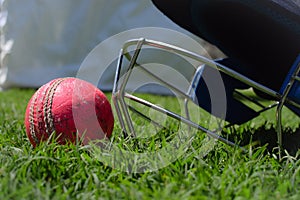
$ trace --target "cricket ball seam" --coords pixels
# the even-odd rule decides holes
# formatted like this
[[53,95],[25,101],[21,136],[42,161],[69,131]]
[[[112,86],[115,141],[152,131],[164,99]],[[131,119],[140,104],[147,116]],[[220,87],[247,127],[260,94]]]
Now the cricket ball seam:
[[43,109],[44,116],[45,130],[49,138],[54,131],[55,131],[54,122],[53,124],[52,110],[53,98],[56,90],[60,83],[66,79],[62,78],[61,79],[57,79],[50,87],[45,94],[46,98],[44,102]]
[[37,99],[38,93],[40,92],[40,88],[33,97],[31,102],[29,114],[29,119],[30,127],[29,125],[30,133],[30,134],[34,140],[36,144],[39,142],[39,141],[36,135],[34,128],[34,108],[35,108],[34,106]]
[[[44,101],[43,108],[44,122],[46,130],[45,130],[48,136],[49,137],[55,129],[53,121],[52,113],[52,109],[53,99],[55,92],[60,83],[66,79],[65,78],[57,79],[57,80],[51,84],[50,88],[47,89],[45,94],[46,98]],[[35,123],[34,118],[35,120],[35,115],[40,111],[36,110],[36,113],[34,109],[38,109],[37,105],[36,104],[37,99],[41,92],[42,88],[40,88],[35,94],[31,100],[31,104],[29,110],[29,127],[32,138],[35,142],[37,144],[39,143],[39,139],[37,135],[36,134],[35,127]]]

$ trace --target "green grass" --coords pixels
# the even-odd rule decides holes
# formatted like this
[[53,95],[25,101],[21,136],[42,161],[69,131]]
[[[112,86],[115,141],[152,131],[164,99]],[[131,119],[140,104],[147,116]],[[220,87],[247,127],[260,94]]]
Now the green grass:
[[[226,130],[230,137],[252,147],[251,151],[245,153],[236,148],[217,142],[207,154],[203,155],[200,147],[203,143],[203,134],[198,133],[192,137],[187,149],[182,149],[183,154],[162,168],[153,171],[147,170],[142,173],[135,173],[142,162],[147,166],[152,166],[157,161],[150,158],[130,163],[131,158],[124,154],[121,160],[125,163],[122,167],[112,167],[109,158],[105,159],[106,152],[92,145],[88,146],[69,145],[61,146],[52,141],[43,143],[33,149],[27,138],[23,123],[25,110],[28,100],[35,91],[27,90],[13,89],[5,92],[0,92],[0,200],[13,199],[300,199],[300,161],[297,153],[293,156],[287,154],[279,161],[276,156],[268,151],[266,145],[249,145],[250,137],[258,133],[268,139],[274,123],[274,110],[268,111],[261,116],[239,127],[230,128]],[[177,137],[177,132],[169,132],[162,129],[158,134],[152,135],[148,138],[130,139],[123,139],[119,126],[116,122],[114,134],[110,144],[123,150],[118,156],[129,151],[135,155],[142,152],[156,152],[167,145]],[[287,129],[286,133],[293,132],[298,125],[294,115],[285,110],[284,121],[286,127],[292,127]],[[177,102],[170,97],[163,97],[151,96],[151,98],[167,104],[171,107],[176,107]],[[146,126],[143,121],[137,120],[137,124]],[[168,162],[168,157],[162,157],[162,161]],[[147,135],[149,130],[141,129]],[[174,131],[179,127],[173,126]],[[166,124],[171,123],[167,119]]]

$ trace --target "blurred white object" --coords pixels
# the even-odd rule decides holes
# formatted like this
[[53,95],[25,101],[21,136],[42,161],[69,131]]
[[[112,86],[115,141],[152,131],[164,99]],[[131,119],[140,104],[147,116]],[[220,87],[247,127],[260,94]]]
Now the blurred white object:
[[5,74],[7,74],[7,68],[5,63],[5,59],[8,54],[9,54],[13,44],[13,40],[6,40],[4,32],[4,29],[7,23],[7,18],[8,12],[4,9],[3,4],[4,4],[4,0],[1,0],[0,3],[0,83],[5,82],[6,78]]
[[[71,76],[75,76],[81,64],[90,51],[99,43],[116,34],[130,29],[142,27],[161,27],[176,30],[188,35],[188,32],[182,29],[167,18],[153,6],[150,0],[112,0],[108,1],[104,0],[50,0],[28,0],[24,1],[14,0],[1,0],[1,15],[0,19],[1,31],[1,55],[0,78],[0,90],[16,87],[27,87],[36,88],[52,79],[59,77]],[[109,88],[102,83],[100,87]],[[112,85],[112,80],[106,84]]]

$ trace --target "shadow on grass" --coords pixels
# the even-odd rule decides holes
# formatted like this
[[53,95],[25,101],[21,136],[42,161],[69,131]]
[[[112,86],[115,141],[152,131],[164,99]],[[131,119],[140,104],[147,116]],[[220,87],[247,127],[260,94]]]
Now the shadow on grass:
[[[256,146],[264,146],[266,145],[269,152],[273,152],[275,150],[273,149],[278,149],[278,145],[277,134],[275,127],[269,127],[264,125],[260,127],[252,130],[251,129],[244,131],[243,130],[243,134],[239,133],[235,128],[231,129],[229,135],[227,131],[223,133],[228,135],[229,140],[234,141],[238,141],[239,145],[243,146],[247,146],[251,144],[253,144]],[[297,151],[300,150],[300,129],[299,127],[295,130],[290,129],[292,128],[285,128],[282,133],[282,137],[283,147],[290,155],[296,155]]]

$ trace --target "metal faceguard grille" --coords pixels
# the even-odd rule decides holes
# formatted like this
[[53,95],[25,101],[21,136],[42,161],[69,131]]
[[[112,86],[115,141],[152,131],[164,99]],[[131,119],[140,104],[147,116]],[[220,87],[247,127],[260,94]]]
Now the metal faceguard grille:
[[[187,105],[189,101],[193,101],[194,95],[193,90],[201,76],[201,70],[199,69],[195,70],[194,78],[191,81],[190,87],[187,91],[183,91],[162,79],[154,74],[144,66],[137,63],[137,60],[141,50],[146,47],[157,48],[184,56],[202,63],[207,67],[211,67],[236,79],[264,93],[273,97],[278,100],[277,104],[277,112],[276,112],[278,139],[279,146],[281,147],[282,143],[281,126],[281,111],[284,103],[288,103],[299,108],[300,106],[287,98],[290,86],[294,83],[295,78],[291,78],[287,85],[287,89],[282,94],[256,82],[239,73],[232,70],[225,66],[205,57],[190,51],[172,45],[157,41],[142,38],[140,39],[136,39],[130,40],[125,43],[120,51],[118,61],[115,77],[112,95],[114,105],[119,122],[125,137],[131,136],[135,138],[136,134],[129,112],[129,107],[124,99],[128,99],[141,104],[182,122],[192,128],[194,128],[204,132],[209,136],[232,146],[237,146],[236,144],[222,137],[214,131],[208,129],[190,120],[188,107]],[[139,68],[153,78],[154,78],[164,85],[170,88],[183,98],[185,102],[185,114],[182,116],[171,111],[151,103],[134,95],[130,94],[125,90],[133,70],[136,66]],[[128,59],[129,63],[127,66],[123,66],[124,59]],[[295,73],[299,72],[300,64]],[[145,116],[145,120],[150,120]],[[129,49],[131,49],[131,54],[129,53]]]

